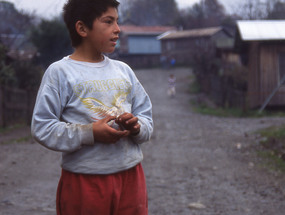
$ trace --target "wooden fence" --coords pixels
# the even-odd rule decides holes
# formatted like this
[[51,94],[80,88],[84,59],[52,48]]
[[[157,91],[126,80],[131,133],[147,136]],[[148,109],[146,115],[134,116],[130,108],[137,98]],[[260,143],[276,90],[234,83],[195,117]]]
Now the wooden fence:
[[240,108],[245,111],[248,107],[247,102],[247,87],[246,82],[240,82],[236,80],[232,77],[226,76],[221,76],[217,74],[211,74],[203,77],[203,79],[199,79],[198,81],[200,85],[202,92],[207,93],[205,94],[209,95],[212,100],[217,106],[222,107]]
[[34,105],[36,97],[36,91],[28,90],[23,90],[6,87],[0,87],[0,127],[5,127],[10,126],[16,124],[24,124],[22,123],[30,124]]

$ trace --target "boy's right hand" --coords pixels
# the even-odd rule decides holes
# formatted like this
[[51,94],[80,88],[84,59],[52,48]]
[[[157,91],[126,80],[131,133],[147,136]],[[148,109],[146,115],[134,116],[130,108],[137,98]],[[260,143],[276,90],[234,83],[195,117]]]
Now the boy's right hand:
[[94,141],[97,142],[108,143],[113,144],[120,140],[123,137],[130,135],[130,131],[126,130],[122,131],[121,130],[117,130],[113,128],[107,123],[111,121],[111,120],[115,120],[117,118],[114,116],[109,116],[105,118],[97,121],[93,123],[93,131]]

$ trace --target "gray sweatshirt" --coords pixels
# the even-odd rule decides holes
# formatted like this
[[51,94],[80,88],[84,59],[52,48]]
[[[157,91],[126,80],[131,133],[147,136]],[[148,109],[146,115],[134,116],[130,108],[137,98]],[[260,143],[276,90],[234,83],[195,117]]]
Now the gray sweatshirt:
[[[59,61],[52,64],[45,73],[39,89],[32,119],[31,131],[35,140],[49,149],[62,152],[62,168],[75,173],[92,174],[108,174],[117,172],[131,168],[142,161],[143,157],[140,144],[149,140],[153,132],[152,107],[149,97],[131,69],[125,64],[119,61],[112,60],[105,56],[104,61],[97,63],[92,63],[76,61],[66,57]],[[122,138],[116,144],[106,144],[98,142],[94,142],[92,127],[92,122],[99,120],[109,115],[117,116],[125,112],[128,112],[139,118],[141,129],[139,135]],[[118,129],[117,123],[111,122],[110,126]]]

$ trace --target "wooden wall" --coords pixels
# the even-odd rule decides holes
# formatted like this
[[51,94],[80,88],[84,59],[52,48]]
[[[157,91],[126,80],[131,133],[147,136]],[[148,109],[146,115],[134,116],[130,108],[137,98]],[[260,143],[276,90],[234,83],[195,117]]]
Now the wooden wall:
[[248,79],[248,94],[247,99],[249,108],[253,108],[259,106],[261,102],[260,97],[260,82],[259,67],[259,63],[258,63],[260,58],[259,49],[259,43],[257,42],[252,42],[249,47],[248,60],[248,66],[249,70]]
[[[277,42],[251,42],[250,46],[249,57],[249,69],[248,92],[248,99],[249,107],[257,107],[262,105],[277,86],[279,83],[279,53],[285,51],[285,43]],[[285,105],[285,86],[282,86],[272,99],[268,105],[271,106],[278,106]]]
[[212,53],[215,51],[214,46],[214,44],[210,37],[205,37],[193,38],[191,37],[189,38],[165,40],[162,40],[162,55],[164,55],[170,57],[174,57],[176,60],[177,64],[186,65],[192,65],[193,57],[194,55],[208,53]]

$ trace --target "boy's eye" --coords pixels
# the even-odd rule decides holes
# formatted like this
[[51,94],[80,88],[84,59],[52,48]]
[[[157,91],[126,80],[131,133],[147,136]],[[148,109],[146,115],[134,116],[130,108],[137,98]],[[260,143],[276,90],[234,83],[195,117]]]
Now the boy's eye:
[[106,17],[100,20],[102,21],[102,22],[110,25],[113,24],[118,21],[118,20],[112,17]]
[[113,20],[105,20],[105,23],[110,24],[114,23],[113,22]]

